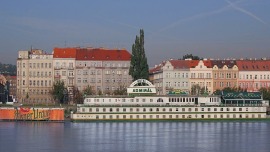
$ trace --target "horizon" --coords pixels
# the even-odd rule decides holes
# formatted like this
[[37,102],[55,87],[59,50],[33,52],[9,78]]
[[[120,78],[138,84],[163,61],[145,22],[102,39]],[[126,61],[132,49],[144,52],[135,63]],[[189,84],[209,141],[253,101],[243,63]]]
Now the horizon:
[[231,58],[255,58],[260,59],[265,57],[269,59],[270,41],[270,20],[269,11],[270,1],[264,0],[257,1],[251,0],[241,0],[237,1],[233,0],[215,1],[208,0],[202,1],[173,0],[168,2],[160,1],[126,1],[122,0],[116,1],[85,1],[75,2],[70,0],[42,2],[33,0],[25,1],[13,0],[15,1],[4,1],[0,2],[0,18],[2,22],[0,26],[1,39],[0,44],[0,50],[3,55],[0,56],[0,62],[6,64],[15,64],[19,50],[41,49],[51,53],[55,47],[94,47],[98,48],[102,47],[112,49],[117,48],[121,49],[125,48],[131,53],[131,48],[140,29],[144,29],[145,39],[145,49],[149,67],[153,67],[165,60],[182,58],[185,54],[192,54],[204,58],[224,59]]

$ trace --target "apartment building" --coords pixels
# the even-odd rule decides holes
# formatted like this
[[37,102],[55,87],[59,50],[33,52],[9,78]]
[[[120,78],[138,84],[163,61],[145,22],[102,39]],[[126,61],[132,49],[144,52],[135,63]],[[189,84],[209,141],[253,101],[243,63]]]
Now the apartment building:
[[270,61],[268,60],[237,60],[236,63],[239,69],[239,73],[238,86],[242,88],[247,90],[249,92],[254,92],[259,90],[260,88],[265,87],[270,87]]
[[52,101],[52,97],[50,93],[49,92],[51,91],[53,82],[53,71],[52,66],[53,56],[52,54],[48,54],[42,50],[36,49],[28,51],[19,51],[18,53],[17,66],[17,99],[19,102],[30,103],[47,103]]
[[59,80],[63,81],[66,87],[70,98],[72,97],[72,92],[75,82],[75,64],[76,56],[78,48],[54,48],[53,55],[53,71],[54,75],[53,78],[53,82],[55,82]]
[[190,72],[189,67],[189,61],[185,60],[168,60],[159,65],[152,69],[150,71],[151,82],[155,85],[157,90],[157,94],[162,95],[167,94],[170,92],[175,92],[173,91],[189,93],[190,84],[189,79]]
[[205,88],[210,94],[213,92],[213,87],[212,70],[212,64],[211,60],[207,60],[205,59],[203,60],[189,60],[190,68],[190,91],[192,86],[198,84],[201,88]]
[[68,88],[69,93],[71,96],[73,87],[77,87],[82,92],[87,86],[91,86],[91,87],[96,94],[100,91],[104,94],[112,94],[114,90],[115,90],[121,87],[125,87],[131,84],[132,80],[131,76],[128,74],[130,65],[130,59],[131,55],[127,50],[98,48],[76,48],[55,48],[54,51],[53,68],[54,66],[54,80],[61,80],[65,83]]
[[212,67],[213,73],[213,91],[217,90],[221,90],[227,87],[233,88],[233,87],[237,88],[238,86],[237,82],[238,78],[238,67],[235,60],[212,60],[212,64],[213,68]]
[[121,87],[125,87],[129,86],[132,82],[132,78],[129,74],[130,61],[131,55],[127,50],[123,49],[116,49],[94,48],[83,48],[77,50],[76,63],[75,62],[76,67],[75,78],[76,76],[75,86],[82,92],[88,85],[92,87],[93,91],[96,93],[100,92],[104,94],[111,94],[117,89]]

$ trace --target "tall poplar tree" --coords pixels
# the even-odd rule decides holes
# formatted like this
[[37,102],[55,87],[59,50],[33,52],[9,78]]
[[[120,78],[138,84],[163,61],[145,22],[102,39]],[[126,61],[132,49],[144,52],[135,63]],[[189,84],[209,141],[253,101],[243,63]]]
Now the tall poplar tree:
[[131,61],[130,65],[129,74],[132,76],[133,80],[134,81],[138,79],[149,79],[149,67],[147,62],[147,58],[145,54],[144,43],[144,33],[143,29],[140,29],[140,35],[135,37],[135,42],[132,46],[132,50]]

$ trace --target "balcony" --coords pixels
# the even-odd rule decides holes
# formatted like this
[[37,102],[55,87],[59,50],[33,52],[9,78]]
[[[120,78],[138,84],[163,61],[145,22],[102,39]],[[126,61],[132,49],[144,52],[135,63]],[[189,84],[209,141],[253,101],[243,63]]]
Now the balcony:
[[69,70],[74,70],[74,67],[69,66],[68,69]]
[[60,70],[62,68],[59,66],[55,66],[54,69],[56,70]]
[[59,75],[54,75],[54,78],[56,78],[60,79],[61,76]]
[[74,78],[74,75],[68,75],[68,78]]

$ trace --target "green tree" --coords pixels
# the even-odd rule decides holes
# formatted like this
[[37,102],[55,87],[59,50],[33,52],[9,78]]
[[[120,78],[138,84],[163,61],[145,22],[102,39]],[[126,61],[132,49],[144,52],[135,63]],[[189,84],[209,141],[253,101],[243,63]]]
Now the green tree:
[[222,94],[222,90],[218,89],[214,91],[213,94],[216,95],[221,95]]
[[[200,60],[200,58],[198,56],[194,56],[192,54],[187,54],[182,57],[182,60],[189,59],[189,58],[193,60]],[[203,59],[201,58],[201,59]]]
[[126,87],[125,87],[121,85],[120,87],[115,90],[114,91],[114,95],[127,95],[127,91]]
[[54,99],[55,100],[60,103],[64,103],[67,102],[67,94],[68,96],[67,88],[65,86],[63,81],[57,80],[59,81],[54,82],[53,87],[51,93],[51,94]]
[[91,95],[95,94],[94,91],[93,91],[91,86],[89,84],[83,91],[84,96]]
[[147,58],[145,54],[144,43],[144,33],[143,29],[140,29],[140,36],[136,36],[135,41],[135,42],[132,46],[132,51],[130,67],[129,71],[129,75],[131,75],[134,81],[138,79],[149,79],[149,67],[147,62]]
[[267,88],[263,87],[264,88],[260,88],[259,91],[262,93],[264,101],[265,100],[270,100],[270,87]]
[[193,85],[192,84],[191,91],[191,95],[199,95],[201,91],[201,87],[197,84]]
[[73,102],[77,104],[83,104],[83,99],[84,101],[83,97],[83,95],[78,89],[78,88],[73,87]]

